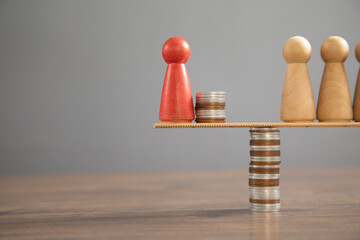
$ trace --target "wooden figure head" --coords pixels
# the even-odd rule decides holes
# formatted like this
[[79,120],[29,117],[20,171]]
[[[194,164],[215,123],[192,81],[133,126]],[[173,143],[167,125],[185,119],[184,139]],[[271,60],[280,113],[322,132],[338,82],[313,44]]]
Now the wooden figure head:
[[182,63],[183,64],[187,62],[190,56],[191,52],[190,47],[186,40],[182,38],[178,37],[172,37],[165,42],[162,49],[162,55],[165,61],[169,64],[176,63],[180,64]]
[[307,63],[309,60],[311,56],[311,46],[307,39],[303,38],[305,37],[296,36],[289,39],[288,39],[283,48],[283,56],[286,62],[289,63]]
[[360,62],[360,41],[359,41],[356,46],[355,51],[355,55],[358,61]]
[[347,59],[349,52],[349,46],[346,40],[341,37],[335,36],[333,36],[328,38],[322,43],[321,50],[321,56],[325,63],[336,62],[343,62]]

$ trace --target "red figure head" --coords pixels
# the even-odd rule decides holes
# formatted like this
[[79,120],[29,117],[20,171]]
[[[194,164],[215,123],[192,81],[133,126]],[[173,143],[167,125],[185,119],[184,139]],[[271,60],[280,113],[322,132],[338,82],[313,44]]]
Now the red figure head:
[[190,47],[186,40],[182,38],[178,37],[172,37],[165,42],[162,49],[162,55],[165,61],[169,64],[174,63],[183,64],[187,62],[190,56],[191,52]]

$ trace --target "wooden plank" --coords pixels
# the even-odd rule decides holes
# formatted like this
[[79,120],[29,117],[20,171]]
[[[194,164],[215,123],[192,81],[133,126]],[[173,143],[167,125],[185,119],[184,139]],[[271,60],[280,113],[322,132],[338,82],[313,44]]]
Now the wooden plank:
[[360,127],[360,122],[348,122],[330,123],[324,122],[294,123],[274,122],[252,123],[247,123],[242,123],[158,123],[154,124],[153,128],[266,128],[270,127],[279,128],[302,128],[309,127],[313,128],[320,127]]
[[304,239],[360,239],[360,167],[340,167],[338,168],[310,168],[282,169],[281,181],[281,211],[273,213],[254,213],[249,210],[248,169],[227,171],[150,173],[130,174],[30,176],[18,177],[0,177],[0,239],[153,239]]

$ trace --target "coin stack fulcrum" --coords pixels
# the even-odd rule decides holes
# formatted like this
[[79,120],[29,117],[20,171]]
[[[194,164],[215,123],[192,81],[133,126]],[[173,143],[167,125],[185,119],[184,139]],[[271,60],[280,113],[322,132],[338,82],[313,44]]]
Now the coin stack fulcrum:
[[253,211],[278,211],[280,208],[280,188],[279,184],[280,168],[280,131],[276,128],[251,128],[250,131],[251,138],[250,143],[250,153],[251,159],[249,171],[250,208]]
[[222,91],[213,91],[209,92],[196,92],[196,104],[195,108],[196,112],[196,123],[225,123],[225,109],[226,93]]

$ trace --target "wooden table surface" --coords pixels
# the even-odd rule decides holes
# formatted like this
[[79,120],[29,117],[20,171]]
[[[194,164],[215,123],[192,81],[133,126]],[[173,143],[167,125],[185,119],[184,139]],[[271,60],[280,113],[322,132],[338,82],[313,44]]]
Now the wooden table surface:
[[282,208],[280,212],[270,213],[256,213],[248,211],[248,169],[243,169],[228,171],[186,172],[86,175],[62,175],[11,177],[0,177],[0,239],[348,239],[360,239],[360,167],[316,168],[281,169],[281,194]]

